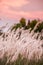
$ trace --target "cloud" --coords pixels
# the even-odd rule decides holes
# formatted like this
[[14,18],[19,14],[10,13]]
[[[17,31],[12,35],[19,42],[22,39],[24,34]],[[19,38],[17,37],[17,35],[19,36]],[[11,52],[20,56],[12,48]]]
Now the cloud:
[[[0,6],[2,6],[0,7],[0,17],[3,17],[4,18],[5,17],[5,18],[9,18],[9,19],[17,19],[17,20],[20,19],[21,17],[25,17],[25,18],[41,18],[41,19],[43,18],[43,10],[42,9],[43,9],[43,7],[41,8],[41,6],[39,6],[39,4],[37,2],[40,2],[36,0],[34,1],[34,0],[0,0],[1,2],[0,2]],[[36,3],[37,3],[37,6]],[[41,1],[42,1],[42,0]],[[37,1],[37,2],[36,1]]]
[[20,7],[27,4],[29,2],[26,0],[3,0],[2,3],[8,6],[16,7]]

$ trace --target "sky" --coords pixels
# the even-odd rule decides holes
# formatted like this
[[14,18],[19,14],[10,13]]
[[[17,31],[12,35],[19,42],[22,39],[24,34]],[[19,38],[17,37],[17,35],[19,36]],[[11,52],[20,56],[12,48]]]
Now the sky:
[[33,19],[38,18],[43,19],[43,0],[0,0],[0,24],[2,24],[2,22],[6,22],[4,23],[9,22],[12,24],[12,22],[17,22],[18,21],[23,17],[27,19]]

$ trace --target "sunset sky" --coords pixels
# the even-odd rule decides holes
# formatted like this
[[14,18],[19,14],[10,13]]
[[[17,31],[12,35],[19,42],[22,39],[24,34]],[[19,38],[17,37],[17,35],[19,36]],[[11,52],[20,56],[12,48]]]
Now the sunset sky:
[[33,19],[38,18],[43,19],[43,0],[0,0],[0,21],[2,24],[1,20],[2,21],[6,22],[4,21],[8,22],[6,21],[10,22],[9,21],[13,22],[17,22],[19,19],[23,17],[27,19]]

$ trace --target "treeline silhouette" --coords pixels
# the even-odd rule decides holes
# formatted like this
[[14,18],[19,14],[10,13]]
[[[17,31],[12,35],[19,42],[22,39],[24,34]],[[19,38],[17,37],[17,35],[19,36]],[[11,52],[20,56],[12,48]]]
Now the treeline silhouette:
[[[35,19],[31,21],[29,19],[27,25],[26,24],[26,19],[25,18],[21,18],[20,21],[20,22],[13,26],[12,27],[11,31],[15,29],[16,31],[18,28],[22,28],[23,26],[24,30],[30,29],[28,28],[31,28],[31,32],[33,30],[35,26],[39,21]],[[39,23],[37,27],[34,31],[35,32],[41,32],[43,28],[43,22]]]

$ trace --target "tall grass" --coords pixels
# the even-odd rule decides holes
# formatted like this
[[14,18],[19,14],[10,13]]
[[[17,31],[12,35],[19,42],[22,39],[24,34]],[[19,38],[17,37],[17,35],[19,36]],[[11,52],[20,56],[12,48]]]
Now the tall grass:
[[39,59],[38,61],[34,60],[30,60],[29,62],[29,59],[24,57],[19,54],[18,58],[14,61],[12,62],[9,60],[8,64],[7,61],[7,57],[6,56],[2,58],[4,59],[0,59],[0,65],[43,65],[43,58]]

